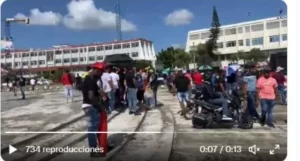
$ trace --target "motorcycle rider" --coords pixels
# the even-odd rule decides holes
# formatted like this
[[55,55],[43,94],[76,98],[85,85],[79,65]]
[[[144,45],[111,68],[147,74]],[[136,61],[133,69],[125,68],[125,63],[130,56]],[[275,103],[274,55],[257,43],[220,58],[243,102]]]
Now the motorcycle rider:
[[227,116],[228,114],[228,103],[224,96],[225,95],[227,95],[225,91],[225,80],[223,75],[222,74],[222,70],[220,74],[216,76],[216,82],[215,89],[214,91],[212,87],[209,83],[205,82],[204,84],[205,90],[204,88],[203,99],[209,103],[217,105],[222,105],[222,109],[223,115],[222,119],[225,120],[232,120],[232,118]]

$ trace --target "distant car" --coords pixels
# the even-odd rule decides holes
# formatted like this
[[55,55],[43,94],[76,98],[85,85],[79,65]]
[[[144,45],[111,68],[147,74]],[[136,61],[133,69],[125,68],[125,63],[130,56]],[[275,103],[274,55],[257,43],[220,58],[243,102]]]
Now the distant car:
[[37,85],[49,85],[53,84],[53,81],[51,80],[44,79],[40,79],[37,81]]

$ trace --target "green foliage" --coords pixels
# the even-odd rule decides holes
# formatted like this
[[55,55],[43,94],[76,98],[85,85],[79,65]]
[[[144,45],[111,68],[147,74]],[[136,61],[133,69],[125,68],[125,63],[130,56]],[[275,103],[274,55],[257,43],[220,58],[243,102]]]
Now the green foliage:
[[253,48],[249,51],[251,52],[238,51],[238,53],[234,54],[231,58],[231,62],[237,62],[239,60],[243,60],[243,63],[252,63],[250,62],[254,63],[262,61],[265,61],[267,58],[267,54],[262,51],[258,48]]
[[211,35],[210,33],[210,38],[207,45],[211,45],[209,46],[212,47],[213,50],[217,49],[217,41],[219,36],[220,30],[219,28],[221,25],[219,21],[219,19],[217,11],[215,6],[213,6],[213,13],[211,27],[210,31]]
[[46,71],[41,73],[41,77],[43,77],[45,79],[49,79],[50,77],[50,72]]
[[145,68],[150,66],[153,70],[152,62],[151,61],[143,60],[136,60],[135,62],[134,60],[135,67],[138,69],[145,69]]
[[158,53],[157,58],[157,63],[162,64],[163,66],[163,68],[185,67],[188,65],[191,59],[190,55],[187,53],[182,49],[176,48],[178,49],[174,49],[174,47],[168,47],[166,50],[162,49],[161,52]]
[[53,82],[54,81],[60,80],[64,72],[63,70],[58,70],[54,71],[54,73],[50,74],[50,78]]

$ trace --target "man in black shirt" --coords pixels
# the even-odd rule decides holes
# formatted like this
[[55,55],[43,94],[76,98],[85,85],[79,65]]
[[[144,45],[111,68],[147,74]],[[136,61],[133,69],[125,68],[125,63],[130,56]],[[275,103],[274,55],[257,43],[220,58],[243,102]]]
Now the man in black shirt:
[[25,93],[26,79],[21,75],[19,82],[20,90],[22,95],[22,99],[25,99]]
[[189,93],[190,81],[184,74],[183,76],[182,70],[179,70],[175,79],[173,82],[174,85],[177,91],[177,97],[179,101],[181,109],[181,115],[184,116],[185,116],[186,112],[186,108],[184,104],[184,102],[189,103]]
[[[221,70],[220,74],[217,75],[216,78],[215,92],[212,94],[210,94],[210,99],[209,97],[208,102],[214,104],[218,105],[222,105],[223,120],[229,120],[233,119],[227,116],[228,108],[228,103],[224,96],[226,94],[225,87],[225,78]],[[208,92],[211,93],[213,92]]]
[[137,92],[136,83],[135,74],[132,68],[130,68],[126,74],[125,77],[125,81],[127,89],[127,97],[129,110],[129,114],[141,115],[139,114],[137,107]]
[[[89,119],[89,121],[88,132],[98,132],[98,127],[100,122],[99,118],[100,104],[100,95],[99,88],[97,84],[97,79],[101,73],[101,71],[102,67],[93,66],[93,67],[87,74],[83,82],[82,87],[83,101],[82,108],[85,113]],[[88,139],[89,146],[90,148],[94,148],[98,147],[97,142],[97,134],[95,133],[88,133]],[[98,153],[94,151],[90,153],[91,158],[92,157],[100,157],[103,155],[100,153]]]

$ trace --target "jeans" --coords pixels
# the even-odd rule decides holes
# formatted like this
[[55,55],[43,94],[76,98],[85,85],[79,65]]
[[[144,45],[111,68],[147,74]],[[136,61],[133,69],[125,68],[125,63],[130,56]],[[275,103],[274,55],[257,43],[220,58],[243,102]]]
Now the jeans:
[[184,103],[186,100],[186,102],[189,101],[189,92],[188,91],[186,92],[179,92],[177,93],[177,97],[180,103]]
[[264,122],[266,118],[267,115],[267,123],[269,124],[273,124],[273,109],[275,105],[276,101],[275,103],[275,100],[269,99],[260,99],[262,114],[262,122]]
[[256,102],[255,104],[256,100],[256,91],[248,91],[247,104],[247,106],[249,113],[252,117],[256,117],[258,120],[259,116],[256,110]]
[[135,88],[127,88],[127,96],[129,111],[132,112],[136,112],[137,110],[137,89]]
[[232,94],[232,91],[236,88],[237,84],[235,83],[227,83],[226,86],[226,91],[230,94]]
[[153,93],[154,103],[156,107],[158,103],[157,100],[157,88],[153,88],[152,91],[153,89]]
[[281,98],[282,103],[281,101],[282,104],[287,104],[286,101],[286,97],[285,86],[283,84],[279,84],[278,86],[278,90]]
[[21,94],[23,99],[25,99],[25,86],[21,86],[20,88]]
[[67,101],[68,99],[69,98],[73,99],[73,89],[71,85],[67,85],[64,87],[65,97]]
[[[98,126],[100,122],[99,117],[100,119],[99,113],[95,107],[91,106],[87,107],[88,109],[87,115],[88,123],[88,132],[98,132]],[[96,148],[97,146],[97,134],[95,133],[88,133],[88,139],[89,147],[92,148]]]
[[218,98],[213,99],[209,99],[208,102],[214,104],[218,105],[222,105],[222,109],[223,115],[227,115],[228,107],[228,103],[227,101],[223,96],[222,92],[216,92],[215,94]]
[[116,97],[116,92],[114,91],[110,91],[109,93],[108,91],[109,105],[109,111],[113,111],[115,109]]

